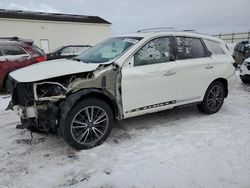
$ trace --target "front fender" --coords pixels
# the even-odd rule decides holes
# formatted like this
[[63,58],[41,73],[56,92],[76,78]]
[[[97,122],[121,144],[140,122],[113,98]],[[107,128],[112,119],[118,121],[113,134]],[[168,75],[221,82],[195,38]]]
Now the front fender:
[[66,122],[67,116],[70,111],[72,108],[76,103],[78,101],[83,97],[91,93],[99,94],[104,95],[108,97],[112,100],[114,101],[114,97],[111,96],[111,95],[104,91],[100,89],[94,88],[87,88],[82,90],[81,90],[74,93],[68,96],[67,97],[67,98],[63,100],[59,103],[60,113],[60,118],[58,128],[58,132],[61,136],[63,133],[63,131],[62,131]]

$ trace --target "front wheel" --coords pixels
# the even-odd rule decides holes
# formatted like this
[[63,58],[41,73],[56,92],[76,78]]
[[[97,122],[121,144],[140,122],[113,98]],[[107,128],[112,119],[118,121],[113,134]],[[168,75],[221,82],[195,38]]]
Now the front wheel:
[[225,93],[225,89],[224,85],[220,82],[216,81],[217,82],[213,82],[208,88],[205,95],[203,100],[201,104],[197,105],[198,109],[202,112],[208,114],[212,114],[218,112],[222,105],[224,101]]
[[68,115],[63,131],[63,135],[64,139],[68,144],[74,148],[79,150],[92,148],[101,144],[106,140],[109,135],[111,131],[114,120],[112,111],[108,104],[103,101],[96,98],[89,98],[80,102],[74,106]]

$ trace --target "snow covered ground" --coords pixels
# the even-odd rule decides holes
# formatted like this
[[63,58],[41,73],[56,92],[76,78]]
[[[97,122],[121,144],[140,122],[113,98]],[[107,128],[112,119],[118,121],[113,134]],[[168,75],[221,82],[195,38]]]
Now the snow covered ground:
[[70,187],[119,188],[149,188],[153,187],[160,188],[174,187],[182,188],[195,187],[224,188],[250,188],[250,85],[243,85],[239,79],[237,85],[231,96],[226,99],[223,107],[218,114],[210,115],[200,114],[195,107],[188,107],[152,114],[122,121],[117,124],[108,140],[102,145],[93,149],[79,152],[67,146],[62,139],[51,135],[35,135],[31,146],[29,142],[30,135],[28,131],[14,129],[19,122],[18,118],[12,111],[3,111],[10,99],[4,99],[2,94],[0,101],[0,187],[44,187]]

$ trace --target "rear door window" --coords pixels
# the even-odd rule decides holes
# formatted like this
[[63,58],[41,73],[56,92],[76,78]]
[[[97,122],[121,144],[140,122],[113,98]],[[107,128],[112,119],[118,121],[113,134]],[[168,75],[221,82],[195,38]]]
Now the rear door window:
[[188,59],[199,58],[206,57],[206,55],[204,47],[201,40],[202,39],[189,37],[178,36],[177,38],[176,36],[176,41],[177,55],[179,59]]
[[225,53],[220,45],[220,43],[218,42],[206,39],[203,39],[204,42],[207,48],[212,54],[213,55],[218,55],[225,54]]
[[4,46],[3,44],[2,50],[4,54],[4,55],[9,56],[21,55],[25,55],[27,54],[22,48],[15,44],[5,44]]

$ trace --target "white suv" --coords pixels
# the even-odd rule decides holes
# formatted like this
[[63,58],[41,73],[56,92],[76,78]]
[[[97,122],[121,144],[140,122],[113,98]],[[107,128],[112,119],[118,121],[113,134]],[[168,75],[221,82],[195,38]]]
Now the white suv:
[[217,112],[222,106],[224,99],[235,85],[235,70],[233,66],[234,61],[224,42],[216,38],[206,35],[177,31],[169,32],[139,32],[134,34],[112,37],[100,43],[73,59],[63,59],[42,63],[18,70],[10,74],[13,89],[10,107],[20,115],[23,127],[33,131],[53,132],[61,135],[69,145],[77,149],[87,149],[101,144],[110,134],[114,121],[173,108],[177,106],[189,104],[196,104],[201,112],[212,114]]
[[246,58],[248,59],[245,59],[240,68],[240,77],[243,83],[250,83],[250,58]]

